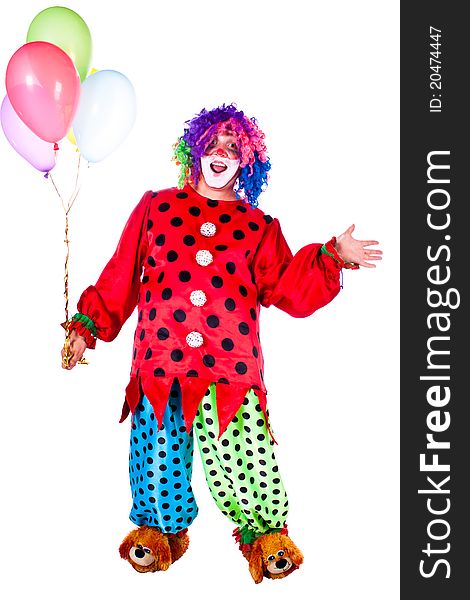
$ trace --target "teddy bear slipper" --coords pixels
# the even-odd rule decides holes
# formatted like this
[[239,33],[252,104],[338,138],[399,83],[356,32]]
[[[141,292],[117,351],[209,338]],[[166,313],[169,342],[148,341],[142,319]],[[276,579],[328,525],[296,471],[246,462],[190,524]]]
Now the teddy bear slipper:
[[132,530],[123,541],[120,546],[119,551],[121,558],[128,561],[134,569],[140,573],[146,573],[166,570],[185,553],[189,545],[189,537],[186,529],[176,534],[163,534],[155,528],[143,526],[136,529]]

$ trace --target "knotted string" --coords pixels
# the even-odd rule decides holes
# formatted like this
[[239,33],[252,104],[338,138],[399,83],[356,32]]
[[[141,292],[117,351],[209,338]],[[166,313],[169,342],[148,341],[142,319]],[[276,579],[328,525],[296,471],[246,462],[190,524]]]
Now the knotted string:
[[[65,339],[63,349],[63,353],[62,364],[64,368],[68,367],[71,356],[70,345],[70,331],[69,308],[69,269],[70,241],[68,236],[69,232],[69,214],[80,190],[81,184],[79,180],[81,160],[81,154],[78,155],[77,169],[74,189],[67,203],[64,200],[55,183],[51,173],[48,174],[48,178],[52,183],[57,194],[60,198],[65,217],[65,237],[64,242],[66,245],[66,253],[64,271],[64,288],[65,310]],[[88,362],[83,356],[78,362],[78,364],[88,364]]]

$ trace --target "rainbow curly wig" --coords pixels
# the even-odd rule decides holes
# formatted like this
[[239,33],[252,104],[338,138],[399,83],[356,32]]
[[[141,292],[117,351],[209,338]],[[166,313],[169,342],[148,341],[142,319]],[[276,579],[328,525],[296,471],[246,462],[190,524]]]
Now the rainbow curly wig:
[[180,167],[180,173],[177,187],[181,189],[190,178],[196,186],[201,173],[200,160],[213,136],[224,131],[229,131],[237,136],[239,149],[241,172],[237,181],[236,190],[237,198],[244,199],[254,208],[258,205],[258,198],[261,192],[266,189],[268,180],[268,172],[271,167],[264,141],[265,136],[258,126],[255,118],[247,118],[243,112],[238,110],[235,104],[223,105],[208,111],[204,109],[192,119],[186,122],[184,133],[178,140],[174,146],[174,154],[173,158]]

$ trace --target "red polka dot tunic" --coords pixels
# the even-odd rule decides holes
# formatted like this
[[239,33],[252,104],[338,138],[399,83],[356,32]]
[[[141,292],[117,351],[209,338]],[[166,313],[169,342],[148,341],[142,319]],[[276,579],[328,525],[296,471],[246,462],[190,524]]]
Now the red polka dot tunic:
[[[295,317],[306,317],[329,302],[339,293],[339,264],[333,257],[320,251],[323,244],[308,244],[293,256],[284,238],[278,221],[240,201],[216,201],[203,197],[188,185],[182,190],[171,188],[157,192],[147,191],[130,216],[115,252],[94,286],[88,287],[79,298],[78,311],[93,320],[98,339],[112,341],[137,305],[138,319],[134,342],[132,368],[121,420],[137,407],[141,388],[154,408],[157,419],[161,423],[172,383],[177,377],[181,386],[184,417],[189,431],[201,399],[211,382],[216,384],[219,431],[223,432],[239,408],[248,390],[253,389],[266,410],[266,388],[263,381],[263,357],[260,345],[259,324],[259,307],[274,305]],[[325,248],[335,254],[330,241]],[[72,327],[80,329],[81,324],[73,322]]]

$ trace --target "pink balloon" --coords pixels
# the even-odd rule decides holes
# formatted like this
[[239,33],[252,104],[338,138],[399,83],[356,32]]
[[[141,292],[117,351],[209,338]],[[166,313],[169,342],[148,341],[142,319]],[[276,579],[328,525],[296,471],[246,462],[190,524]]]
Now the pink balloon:
[[6,137],[14,149],[34,167],[40,171],[47,173],[55,166],[55,162],[54,144],[43,140],[34,134],[23,122],[15,112],[9,100],[8,96],[5,96],[0,109],[0,121]]
[[15,52],[8,63],[6,75],[6,82],[7,94],[14,109],[24,123],[38,136],[42,139],[49,142],[56,142],[62,139],[67,134],[77,110],[80,96],[80,80],[79,75],[70,57],[61,49],[53,44],[41,41],[34,41],[24,45]]

